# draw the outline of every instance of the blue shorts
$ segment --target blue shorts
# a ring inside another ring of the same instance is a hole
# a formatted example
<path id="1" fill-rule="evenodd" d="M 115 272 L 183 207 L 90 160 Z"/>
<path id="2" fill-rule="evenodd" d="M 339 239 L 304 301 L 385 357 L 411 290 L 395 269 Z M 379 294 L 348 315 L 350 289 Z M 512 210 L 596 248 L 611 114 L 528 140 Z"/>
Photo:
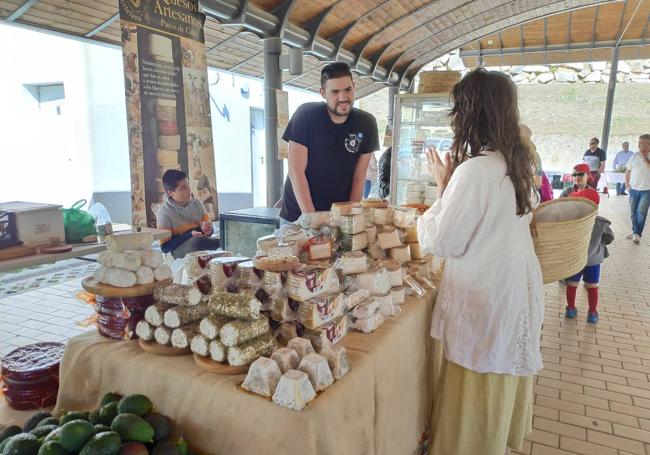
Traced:
<path id="1" fill-rule="evenodd" d="M 581 277 L 585 283 L 594 284 L 599 283 L 600 273 L 600 264 L 590 266 L 586 266 L 582 271 L 575 275 L 567 279 L 568 282 L 580 282 Z"/>

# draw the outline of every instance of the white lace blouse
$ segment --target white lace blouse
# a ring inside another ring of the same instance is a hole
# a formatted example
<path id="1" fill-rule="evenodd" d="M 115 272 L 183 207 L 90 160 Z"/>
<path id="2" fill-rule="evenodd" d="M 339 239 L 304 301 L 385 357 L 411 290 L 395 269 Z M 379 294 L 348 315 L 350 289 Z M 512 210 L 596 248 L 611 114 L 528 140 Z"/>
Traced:
<path id="1" fill-rule="evenodd" d="M 540 266 L 534 251 L 529 225 L 532 215 L 517 216 L 514 186 L 506 173 L 506 164 L 500 152 L 484 152 L 484 156 L 475 157 L 460 165 L 453 175 L 444 194 L 418 221 L 418 234 L 422 250 L 447 260 L 432 319 L 431 337 L 443 341 L 445 356 L 448 360 L 473 371 L 525 376 L 536 374 L 542 367 L 540 341 L 544 310 L 544 291 Z"/>

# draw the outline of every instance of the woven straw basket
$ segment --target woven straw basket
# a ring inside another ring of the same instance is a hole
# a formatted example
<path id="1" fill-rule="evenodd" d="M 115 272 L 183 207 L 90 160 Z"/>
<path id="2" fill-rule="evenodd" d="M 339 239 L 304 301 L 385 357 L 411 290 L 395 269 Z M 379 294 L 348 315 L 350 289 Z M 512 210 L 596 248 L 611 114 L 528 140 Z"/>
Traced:
<path id="1" fill-rule="evenodd" d="M 587 262 L 589 244 L 595 220 L 598 213 L 598 206 L 591 201 L 583 198 L 561 198 L 540 204 L 535 211 L 531 228 L 535 251 L 541 266 L 544 284 L 558 281 L 573 276 L 584 268 Z"/>
<path id="2" fill-rule="evenodd" d="M 422 94 L 425 93 L 448 93 L 452 90 L 454 85 L 459 81 L 461 76 L 460 72 L 454 71 L 427 71 L 419 73 L 418 93 Z"/>

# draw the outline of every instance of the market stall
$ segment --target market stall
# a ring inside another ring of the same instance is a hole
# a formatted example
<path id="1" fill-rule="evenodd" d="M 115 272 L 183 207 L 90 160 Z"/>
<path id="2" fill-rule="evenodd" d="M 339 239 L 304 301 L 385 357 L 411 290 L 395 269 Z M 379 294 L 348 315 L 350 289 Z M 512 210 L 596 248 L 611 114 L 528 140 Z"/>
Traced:
<path id="1" fill-rule="evenodd" d="M 232 376 L 212 374 L 197 367 L 191 356 L 168 357 L 156 356 L 142 351 L 136 341 L 112 341 L 93 333 L 73 338 L 68 344 L 60 369 L 61 384 L 56 411 L 67 409 L 90 409 L 96 406 L 107 391 L 123 393 L 142 393 L 150 397 L 161 413 L 172 417 L 177 423 L 179 432 L 200 451 L 212 454 L 249 454 L 259 451 L 291 454 L 410 454 L 416 451 L 428 424 L 431 409 L 430 382 L 430 368 L 433 364 L 429 332 L 430 316 L 435 294 L 429 293 L 424 298 L 408 298 L 399 317 L 389 320 L 372 334 L 351 333 L 340 342 L 348 349 L 351 371 L 299 412 L 276 406 L 269 400 L 247 393 L 239 387 L 245 375 Z"/>

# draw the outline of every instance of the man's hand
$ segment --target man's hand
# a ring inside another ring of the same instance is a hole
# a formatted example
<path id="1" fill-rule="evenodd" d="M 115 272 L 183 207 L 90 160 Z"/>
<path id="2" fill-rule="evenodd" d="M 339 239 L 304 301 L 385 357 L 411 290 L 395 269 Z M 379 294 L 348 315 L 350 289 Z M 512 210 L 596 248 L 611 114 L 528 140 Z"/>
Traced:
<path id="1" fill-rule="evenodd" d="M 201 225 L 201 229 L 204 234 L 208 237 L 212 235 L 214 231 L 213 228 L 212 223 L 208 221 L 204 221 Z"/>
<path id="2" fill-rule="evenodd" d="M 192 237 L 206 237 L 206 234 L 201 231 L 193 230 L 191 232 Z"/>

